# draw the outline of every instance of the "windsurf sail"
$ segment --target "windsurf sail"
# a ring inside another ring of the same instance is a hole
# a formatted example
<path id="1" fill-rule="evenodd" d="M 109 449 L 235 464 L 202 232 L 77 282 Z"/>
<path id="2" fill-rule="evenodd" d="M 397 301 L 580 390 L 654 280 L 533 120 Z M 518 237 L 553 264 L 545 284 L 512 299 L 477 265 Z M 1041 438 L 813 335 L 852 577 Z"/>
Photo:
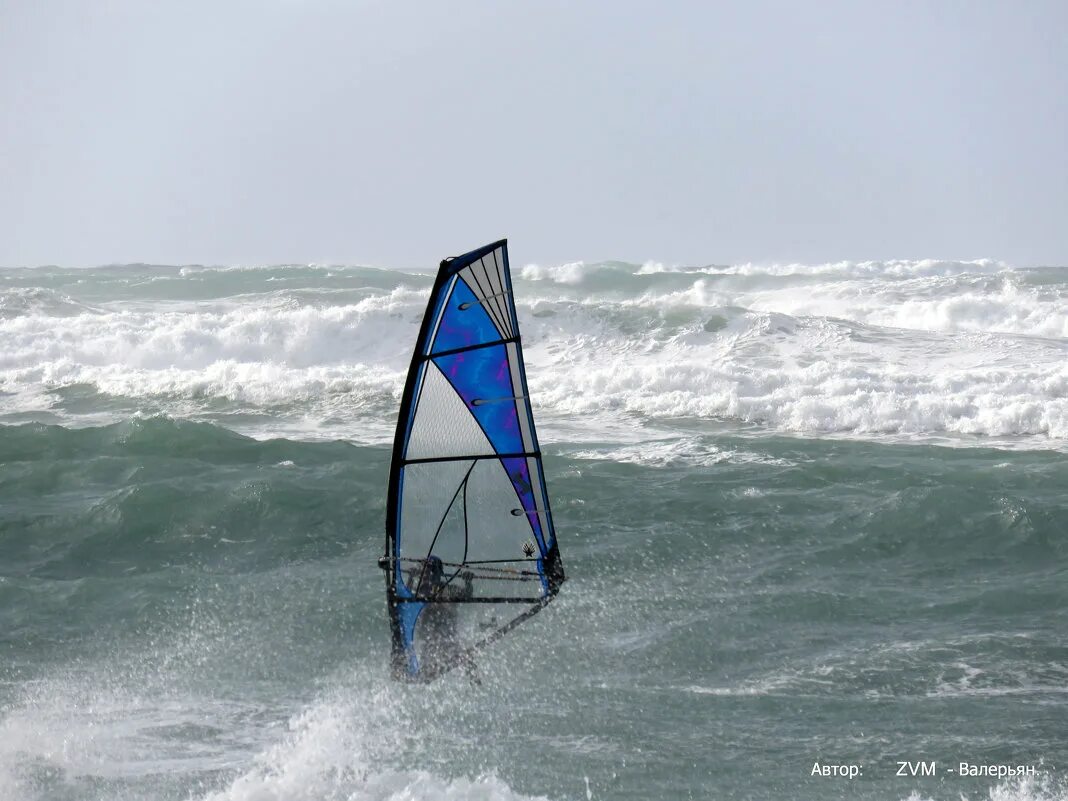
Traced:
<path id="1" fill-rule="evenodd" d="M 441 263 L 422 323 L 403 393 L 390 468 L 386 526 L 386 553 L 379 564 L 385 569 L 392 636 L 392 672 L 396 678 L 427 682 L 458 666 L 470 664 L 471 655 L 537 613 L 556 595 L 564 579 L 530 404 L 505 239 Z"/>

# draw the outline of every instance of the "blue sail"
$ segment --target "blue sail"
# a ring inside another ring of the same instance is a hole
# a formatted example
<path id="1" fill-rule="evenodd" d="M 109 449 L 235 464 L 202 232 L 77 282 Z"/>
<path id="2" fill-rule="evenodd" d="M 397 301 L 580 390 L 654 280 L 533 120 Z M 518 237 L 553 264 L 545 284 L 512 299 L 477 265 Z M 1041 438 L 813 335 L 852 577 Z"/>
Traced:
<path id="1" fill-rule="evenodd" d="M 529 398 L 505 239 L 441 263 L 424 316 L 402 398 L 389 477 L 386 554 L 381 563 L 386 570 L 387 596 L 392 632 L 392 670 L 397 678 L 428 681 L 470 660 L 471 654 L 509 631 L 544 607 L 556 594 L 564 578 Z"/>

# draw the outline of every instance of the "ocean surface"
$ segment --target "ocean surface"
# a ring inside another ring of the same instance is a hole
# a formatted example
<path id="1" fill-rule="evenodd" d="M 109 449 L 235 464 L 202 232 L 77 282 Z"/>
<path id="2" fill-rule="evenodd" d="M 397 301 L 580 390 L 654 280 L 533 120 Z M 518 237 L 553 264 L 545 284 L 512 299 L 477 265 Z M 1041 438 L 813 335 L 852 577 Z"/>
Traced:
<path id="1" fill-rule="evenodd" d="M 431 282 L 431 272 L 329 266 L 36 268 L 0 270 L 0 798 L 4 801 L 531 801 L 647 801 L 651 799 L 1051 801 L 1068 795 L 1068 268 L 1027 269 L 985 260 L 686 267 L 620 263 L 513 266 L 530 383 L 568 582 L 555 603 L 481 657 L 482 686 L 455 675 L 429 686 L 398 686 L 387 678 L 389 635 L 380 570 L 389 447 L 403 378 Z M 812 775 L 832 766 L 857 766 L 855 777 Z M 959 776 L 962 761 L 994 775 Z M 997 766 L 1036 770 L 997 777 Z"/>

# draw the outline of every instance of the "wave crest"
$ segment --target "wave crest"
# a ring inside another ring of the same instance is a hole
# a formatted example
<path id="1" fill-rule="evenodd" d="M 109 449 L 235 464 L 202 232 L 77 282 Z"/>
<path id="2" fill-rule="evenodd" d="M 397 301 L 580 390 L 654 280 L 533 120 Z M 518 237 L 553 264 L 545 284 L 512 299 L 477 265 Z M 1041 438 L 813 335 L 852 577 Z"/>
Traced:
<path id="1" fill-rule="evenodd" d="M 638 416 L 647 423 L 678 418 L 722 419 L 806 434 L 1015 437 L 1068 441 L 1068 270 L 1017 270 L 994 260 L 959 262 L 923 260 L 774 266 L 684 267 L 616 262 L 524 267 L 517 271 L 517 296 L 535 401 L 546 426 L 561 425 L 581 416 L 589 430 Z M 5 392 L 6 420 L 85 420 L 97 424 L 143 412 L 199 417 L 273 434 L 302 430 L 369 441 L 389 439 L 396 405 L 428 291 L 427 276 L 365 268 L 273 267 L 222 271 L 199 268 L 142 268 L 45 272 L 30 277 L 52 288 L 17 286 L 0 290 L 0 392 Z"/>

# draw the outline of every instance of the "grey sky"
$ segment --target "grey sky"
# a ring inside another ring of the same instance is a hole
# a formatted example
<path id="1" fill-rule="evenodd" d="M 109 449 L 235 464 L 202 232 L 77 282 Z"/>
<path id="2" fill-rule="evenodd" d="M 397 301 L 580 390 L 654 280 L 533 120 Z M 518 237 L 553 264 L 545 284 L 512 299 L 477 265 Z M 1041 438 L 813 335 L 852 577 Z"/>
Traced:
<path id="1" fill-rule="evenodd" d="M 0 0 L 0 264 L 336 262 L 429 267 L 442 256 L 508 235 L 519 263 L 614 259 L 692 264 L 885 258 L 1001 258 L 1021 265 L 1068 262 L 1068 2 L 662 2 L 373 2 L 306 0 L 207 2 Z"/>

